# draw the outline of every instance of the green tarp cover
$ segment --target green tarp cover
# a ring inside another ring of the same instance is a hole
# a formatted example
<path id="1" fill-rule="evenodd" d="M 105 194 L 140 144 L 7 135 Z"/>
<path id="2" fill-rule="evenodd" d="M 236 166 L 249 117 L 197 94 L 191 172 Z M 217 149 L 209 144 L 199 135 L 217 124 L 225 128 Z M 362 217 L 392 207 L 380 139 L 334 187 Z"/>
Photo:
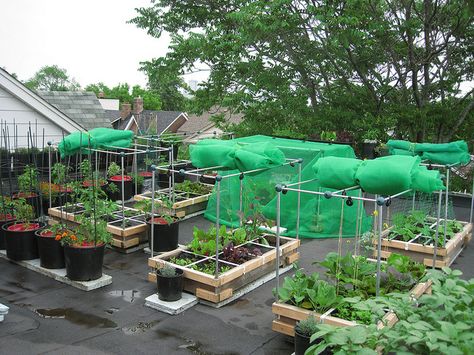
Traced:
<path id="1" fill-rule="evenodd" d="M 125 131 L 106 128 L 96 128 L 86 132 L 74 132 L 63 139 L 59 144 L 58 148 L 62 157 L 73 155 L 81 150 L 85 151 L 89 149 L 107 148 L 114 147 L 126 148 L 130 147 L 134 133 L 131 131 Z"/>
<path id="2" fill-rule="evenodd" d="M 309 194 L 301 193 L 301 200 L 299 236 L 303 238 L 314 238 L 337 237 L 339 232 L 339 225 L 341 213 L 343 207 L 343 237 L 350 237 L 355 235 L 357 208 L 356 202 L 353 206 L 342 206 L 341 200 L 332 199 L 328 200 L 324 198 Z M 244 220 L 252 217 L 255 213 L 261 214 L 268 219 L 275 221 L 276 217 L 276 184 L 286 184 L 298 181 L 298 164 L 291 166 L 287 164 L 253 174 L 249 174 L 242 180 L 243 188 L 243 210 Z M 259 135 L 235 139 L 234 143 L 245 145 L 271 146 L 280 150 L 286 159 L 303 158 L 301 180 L 315 179 L 315 174 L 312 168 L 313 164 L 323 156 L 335 156 L 351 158 L 355 157 L 353 149 L 347 145 L 329 144 L 287 139 Z M 220 223 L 236 228 L 239 224 L 240 183 L 239 176 L 225 178 L 221 181 L 220 206 Z M 281 196 L 281 226 L 287 229 L 286 236 L 296 236 L 297 205 L 298 193 L 290 191 Z M 216 222 L 216 186 L 209 200 L 205 216 L 209 220 Z M 359 211 L 362 221 L 360 230 L 364 232 L 370 229 L 372 219 L 366 216 L 365 211 L 362 207 Z M 314 191 L 325 191 L 316 180 L 300 186 L 302 189 Z M 235 169 L 218 172 L 223 176 L 239 172 Z M 215 159 L 216 165 L 220 165 L 221 161 Z M 356 195 L 361 190 L 350 193 Z"/>
<path id="3" fill-rule="evenodd" d="M 386 195 L 391 195 L 411 189 L 418 191 L 429 193 L 445 189 L 438 170 L 429 170 L 424 166 L 420 166 L 421 158 L 401 155 L 383 157 L 372 160 L 367 160 L 361 161 L 356 159 L 352 159 L 333 157 L 322 158 L 312 166 L 322 186 L 335 189 L 343 189 L 358 185 L 366 192 L 375 194 Z"/>
<path id="4" fill-rule="evenodd" d="M 389 140 L 387 143 L 390 155 L 401 155 L 420 156 L 424 160 L 428 160 L 433 163 L 442 164 L 467 164 L 470 160 L 470 155 L 468 149 L 467 143 L 463 140 L 447 143 L 434 144 L 432 143 L 412 143 L 408 141 L 398 140 Z"/>
<path id="5" fill-rule="evenodd" d="M 269 143 L 244 143 L 233 140 L 229 140 L 225 141 L 213 139 L 206 139 L 198 142 L 197 144 L 190 146 L 190 154 L 193 165 L 199 168 L 206 168 L 220 166 L 226 169 L 232 170 L 247 171 L 264 168 L 269 168 L 284 164 L 285 157 L 282 151 Z"/>

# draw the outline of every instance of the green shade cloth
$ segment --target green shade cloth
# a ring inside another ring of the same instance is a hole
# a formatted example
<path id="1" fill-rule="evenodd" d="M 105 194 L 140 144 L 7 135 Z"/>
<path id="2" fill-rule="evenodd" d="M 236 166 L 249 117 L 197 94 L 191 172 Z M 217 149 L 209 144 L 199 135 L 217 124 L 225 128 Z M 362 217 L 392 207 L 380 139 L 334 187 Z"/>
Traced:
<path id="1" fill-rule="evenodd" d="M 242 181 L 243 189 L 243 219 L 252 218 L 256 215 L 262 215 L 267 219 L 275 221 L 276 217 L 276 196 L 275 185 L 293 183 L 298 181 L 298 163 L 293 166 L 287 164 L 274 167 L 270 169 L 246 175 Z M 268 151 L 269 147 L 276 148 L 281 151 L 286 159 L 303 159 L 301 179 L 306 180 L 315 179 L 315 173 L 312 166 L 323 156 L 337 156 L 351 158 L 356 158 L 353 150 L 349 145 L 328 144 L 256 135 L 237 139 L 230 141 L 241 146 L 260 146 L 259 151 Z M 328 200 L 311 194 L 301 193 L 299 237 L 304 238 L 316 238 L 337 237 L 339 232 L 339 225 L 341 214 L 341 200 L 332 199 Z M 220 184 L 220 210 L 219 222 L 230 227 L 239 227 L 240 181 L 239 176 L 224 178 L 228 175 L 238 173 L 236 169 L 218 172 L 224 177 Z M 281 196 L 281 226 L 287 229 L 286 236 L 296 236 L 297 207 L 298 193 L 290 191 Z M 343 220 L 343 237 L 354 237 L 356 229 L 357 202 L 351 207 L 344 205 Z M 217 210 L 216 186 L 209 200 L 205 217 L 215 223 Z M 365 210 L 361 207 L 360 214 L 362 220 L 361 227 L 362 232 L 370 230 L 372 219 L 366 216 Z M 302 189 L 314 191 L 325 191 L 316 180 L 300 185 Z M 221 164 L 228 156 L 229 150 L 217 158 L 208 157 L 214 161 L 206 163 L 215 166 Z M 213 140 L 218 143 L 200 143 L 220 145 L 219 141 Z M 361 190 L 350 193 L 358 194 Z M 248 150 L 243 150 L 245 156 Z"/>
<path id="2" fill-rule="evenodd" d="M 134 134 L 132 131 L 128 131 L 116 130 L 108 128 L 96 128 L 86 132 L 77 131 L 65 137 L 59 144 L 58 148 L 62 157 L 69 156 L 81 151 L 86 151 L 90 149 L 109 148 L 113 147 L 126 148 L 130 147 Z"/>
<path id="3" fill-rule="evenodd" d="M 412 143 L 408 141 L 398 140 L 389 140 L 387 143 L 390 155 L 404 155 L 419 156 L 424 160 L 428 160 L 433 163 L 450 165 L 459 163 L 461 164 L 465 164 L 469 163 L 470 159 L 467 143 L 463 140 L 447 143 L 434 144 L 432 143 Z"/>
<path id="4" fill-rule="evenodd" d="M 391 195 L 411 189 L 418 191 L 429 193 L 445 189 L 438 171 L 432 171 L 420 165 L 421 158 L 417 156 L 394 155 L 379 158 L 372 160 L 359 161 L 361 160 L 335 157 L 328 157 L 322 158 L 314 164 L 313 168 L 318 179 L 324 187 L 334 189 L 343 189 L 358 185 L 366 192 L 375 194 L 386 195 Z"/>
<path id="5" fill-rule="evenodd" d="M 213 139 L 208 139 L 197 142 L 199 143 L 190 146 L 190 154 L 193 165 L 199 168 L 206 168 L 220 166 L 231 171 L 236 169 L 242 172 L 258 169 L 275 167 L 285 163 L 285 157 L 282 151 L 269 143 L 251 143 L 247 144 L 233 140 L 225 141 Z"/>

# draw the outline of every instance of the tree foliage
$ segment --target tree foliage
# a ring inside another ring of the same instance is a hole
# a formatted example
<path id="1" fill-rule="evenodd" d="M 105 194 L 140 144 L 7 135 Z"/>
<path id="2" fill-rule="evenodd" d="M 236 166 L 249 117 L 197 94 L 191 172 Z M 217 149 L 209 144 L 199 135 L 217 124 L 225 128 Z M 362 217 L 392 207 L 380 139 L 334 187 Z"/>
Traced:
<path id="1" fill-rule="evenodd" d="M 66 70 L 55 65 L 42 67 L 35 75 L 24 83 L 27 87 L 34 90 L 55 91 L 75 91 L 79 89 L 80 85 L 72 78 L 70 78 Z"/>
<path id="2" fill-rule="evenodd" d="M 155 91 L 149 90 L 144 89 L 137 85 L 131 88 L 127 83 L 121 83 L 114 87 L 110 88 L 102 82 L 97 83 L 86 86 L 85 90 L 94 92 L 97 96 L 100 92 L 104 94 L 105 98 L 114 99 L 118 99 L 122 103 L 129 102 L 127 103 L 132 103 L 134 98 L 139 97 L 143 98 L 144 109 L 149 110 L 158 110 L 162 109 L 162 101 L 159 95 Z"/>
<path id="3" fill-rule="evenodd" d="M 156 79 L 206 68 L 210 69 L 209 79 L 196 94 L 196 103 L 199 109 L 207 109 L 214 105 L 226 105 L 245 114 L 244 129 L 264 133 L 285 130 L 299 131 L 310 135 L 322 131 L 351 131 L 358 139 L 374 128 L 379 139 L 386 139 L 385 133 L 392 130 L 394 136 L 415 140 L 444 141 L 465 136 L 465 130 L 473 125 L 474 89 L 469 88 L 462 93 L 460 86 L 473 80 L 474 72 L 474 30 L 472 10 L 467 0 L 357 0 L 339 1 L 317 0 L 203 0 L 198 2 L 189 0 L 155 0 L 150 7 L 136 9 L 138 15 L 130 21 L 157 38 L 165 31 L 171 34 L 172 43 L 168 54 L 149 63 L 154 68 L 145 72 L 158 74 Z"/>

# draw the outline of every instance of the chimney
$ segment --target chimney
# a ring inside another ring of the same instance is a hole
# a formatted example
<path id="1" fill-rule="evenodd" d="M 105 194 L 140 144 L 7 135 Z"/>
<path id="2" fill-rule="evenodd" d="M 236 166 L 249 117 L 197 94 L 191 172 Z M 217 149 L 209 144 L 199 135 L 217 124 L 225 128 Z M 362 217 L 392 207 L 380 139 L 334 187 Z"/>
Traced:
<path id="1" fill-rule="evenodd" d="M 104 99 L 105 97 L 105 93 L 103 92 L 99 92 L 98 95 L 99 100 L 100 99 Z"/>
<path id="2" fill-rule="evenodd" d="M 120 115 L 121 120 L 123 120 L 127 118 L 131 112 L 131 104 L 129 103 L 122 103 L 122 105 Z"/>
<path id="3" fill-rule="evenodd" d="M 143 98 L 139 97 L 134 98 L 133 103 L 133 112 L 135 115 L 139 115 L 143 110 Z"/>

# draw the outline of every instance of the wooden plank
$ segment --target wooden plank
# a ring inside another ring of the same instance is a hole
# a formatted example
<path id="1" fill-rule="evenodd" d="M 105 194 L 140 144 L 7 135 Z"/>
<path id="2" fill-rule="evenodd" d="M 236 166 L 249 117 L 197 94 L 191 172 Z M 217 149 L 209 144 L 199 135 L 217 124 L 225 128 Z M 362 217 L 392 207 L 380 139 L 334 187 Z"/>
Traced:
<path id="1" fill-rule="evenodd" d="M 288 256 L 286 256 L 286 260 L 285 258 L 287 264 L 292 264 L 296 261 L 299 260 L 300 254 L 299 252 L 294 252 L 296 253 L 293 253 Z"/>
<path id="2" fill-rule="evenodd" d="M 377 323 L 377 329 L 381 329 L 385 327 L 392 327 L 398 320 L 398 318 L 396 314 L 392 311 L 391 311 L 387 313 L 386 313 L 382 319 L 382 320 Z"/>
<path id="3" fill-rule="evenodd" d="M 232 297 L 233 291 L 232 289 L 226 289 L 218 293 L 217 294 L 197 287 L 196 292 L 196 297 L 209 301 L 209 302 L 218 303 L 222 301 L 231 297 Z"/>
<path id="4" fill-rule="evenodd" d="M 107 230 L 111 233 L 118 236 L 125 237 L 135 235 L 143 232 L 147 230 L 149 226 L 145 223 L 135 226 L 128 227 L 124 229 L 118 226 L 114 226 L 109 223 L 107 226 Z"/>
<path id="5" fill-rule="evenodd" d="M 139 238 L 133 238 L 133 239 L 125 241 L 121 241 L 116 239 L 112 239 L 111 244 L 113 246 L 119 248 L 125 248 L 123 249 L 129 248 L 135 246 L 139 244 Z"/>
<path id="6" fill-rule="evenodd" d="M 273 320 L 272 323 L 272 330 L 289 336 L 294 337 L 294 325 L 289 324 L 279 320 Z"/>

